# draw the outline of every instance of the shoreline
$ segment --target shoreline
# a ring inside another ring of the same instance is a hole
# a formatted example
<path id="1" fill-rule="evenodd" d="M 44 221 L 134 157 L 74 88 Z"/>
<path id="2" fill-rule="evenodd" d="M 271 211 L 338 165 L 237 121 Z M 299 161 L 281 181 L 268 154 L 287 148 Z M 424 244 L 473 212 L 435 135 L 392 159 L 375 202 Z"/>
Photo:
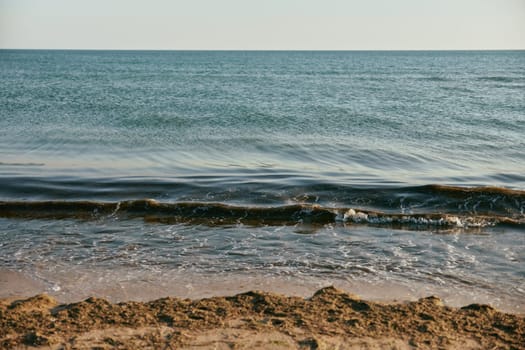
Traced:
<path id="1" fill-rule="evenodd" d="M 214 274 L 183 272 L 168 272 L 134 275 L 135 270 L 72 270 L 61 273 L 57 271 L 33 270 L 32 272 L 15 270 L 0 267 L 0 299 L 11 298 L 23 299 L 40 294 L 47 294 L 61 303 L 71 303 L 78 302 L 90 297 L 103 298 L 113 303 L 133 301 L 146 302 L 166 297 L 174 297 L 193 300 L 214 297 L 224 297 L 256 290 L 297 297 L 308 298 L 318 290 L 328 286 L 332 286 L 370 301 L 384 303 L 400 303 L 413 302 L 431 295 L 439 297 L 445 306 L 458 307 L 474 303 L 485 304 L 506 313 L 525 316 L 525 305 L 517 294 L 504 295 L 499 292 L 476 288 L 460 290 L 453 286 L 411 282 L 407 283 L 391 280 L 367 280 L 355 278 L 347 279 L 312 276 L 280 276 L 253 273 L 249 274 Z"/>
<path id="2" fill-rule="evenodd" d="M 80 302 L 61 304 L 48 295 L 42 294 L 26 299 L 0 300 L 0 347 L 16 349 L 52 349 L 73 348 L 84 349 L 96 347 L 100 349 L 121 348 L 212 349 L 232 348 L 317 349 L 329 348 L 356 349 L 365 347 L 369 349 L 392 348 L 404 349 L 419 348 L 470 349 L 483 348 L 522 349 L 525 342 L 525 317 L 501 312 L 487 305 L 473 304 L 458 308 L 445 306 L 438 297 L 426 297 L 416 301 L 400 303 L 384 303 L 367 301 L 333 287 L 327 287 L 319 290 L 308 298 L 266 292 L 252 291 L 234 295 L 192 300 L 168 297 L 147 302 L 124 302 L 113 304 L 104 299 L 92 297 Z"/>

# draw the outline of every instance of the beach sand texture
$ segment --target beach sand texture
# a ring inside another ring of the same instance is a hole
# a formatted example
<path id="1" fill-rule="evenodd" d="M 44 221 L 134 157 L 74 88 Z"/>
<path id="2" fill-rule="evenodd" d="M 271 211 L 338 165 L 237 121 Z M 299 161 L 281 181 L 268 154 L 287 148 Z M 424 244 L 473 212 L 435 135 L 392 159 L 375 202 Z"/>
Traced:
<path id="1" fill-rule="evenodd" d="M 112 304 L 104 299 L 90 298 L 78 303 L 62 304 L 44 294 L 21 300 L 3 299 L 0 304 L 0 347 L 8 349 L 240 349 L 491 349 L 525 349 L 525 318 L 520 315 L 502 313 L 487 305 L 474 304 L 459 308 L 444 306 L 439 298 L 429 297 L 413 302 L 390 304 L 366 301 L 330 286 L 317 291 L 311 298 L 290 297 L 272 293 L 254 291 L 227 297 L 216 297 L 197 300 L 165 298 L 149 302 L 127 302 Z"/>

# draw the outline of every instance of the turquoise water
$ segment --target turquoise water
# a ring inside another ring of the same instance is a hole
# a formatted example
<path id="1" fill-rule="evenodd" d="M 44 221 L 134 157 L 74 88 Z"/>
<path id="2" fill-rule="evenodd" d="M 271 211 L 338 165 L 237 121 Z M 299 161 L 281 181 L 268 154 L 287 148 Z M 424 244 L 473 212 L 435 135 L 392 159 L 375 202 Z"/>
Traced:
<path id="1" fill-rule="evenodd" d="M 90 271 L 99 271 L 103 283 L 141 280 L 155 271 L 160 275 L 177 271 L 190 276 L 218 275 L 282 277 L 319 283 L 387 281 L 417 293 L 463 294 L 466 299 L 503 297 L 498 306 L 524 311 L 525 261 L 525 51 L 411 52 L 217 52 L 29 51 L 0 50 L 0 244 L 0 267 L 20 272 L 42 282 L 51 293 L 73 292 L 72 281 Z M 78 277 L 65 277 L 56 271 L 77 271 Z"/>

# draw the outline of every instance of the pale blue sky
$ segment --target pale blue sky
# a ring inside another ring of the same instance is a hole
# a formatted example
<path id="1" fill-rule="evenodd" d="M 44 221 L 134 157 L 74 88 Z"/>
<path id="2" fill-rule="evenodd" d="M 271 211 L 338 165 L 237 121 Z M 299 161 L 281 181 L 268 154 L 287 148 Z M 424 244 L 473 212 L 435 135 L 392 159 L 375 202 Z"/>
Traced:
<path id="1" fill-rule="evenodd" d="M 242 50 L 267 49 L 359 50 L 380 49 L 525 49 L 525 0 L 258 0 L 36 0 L 0 0 L 0 48 L 59 48 L 82 49 L 238 49 Z"/>

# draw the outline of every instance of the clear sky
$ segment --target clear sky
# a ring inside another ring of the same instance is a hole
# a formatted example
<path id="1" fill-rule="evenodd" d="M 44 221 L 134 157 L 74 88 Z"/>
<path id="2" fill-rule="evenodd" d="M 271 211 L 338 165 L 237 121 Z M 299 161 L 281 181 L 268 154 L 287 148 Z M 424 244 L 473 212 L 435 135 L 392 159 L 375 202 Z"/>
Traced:
<path id="1" fill-rule="evenodd" d="M 0 48 L 126 49 L 236 49 L 240 50 L 275 49 L 303 50 L 436 49 L 525 49 L 525 0 L 139 0 L 0 0 Z"/>

